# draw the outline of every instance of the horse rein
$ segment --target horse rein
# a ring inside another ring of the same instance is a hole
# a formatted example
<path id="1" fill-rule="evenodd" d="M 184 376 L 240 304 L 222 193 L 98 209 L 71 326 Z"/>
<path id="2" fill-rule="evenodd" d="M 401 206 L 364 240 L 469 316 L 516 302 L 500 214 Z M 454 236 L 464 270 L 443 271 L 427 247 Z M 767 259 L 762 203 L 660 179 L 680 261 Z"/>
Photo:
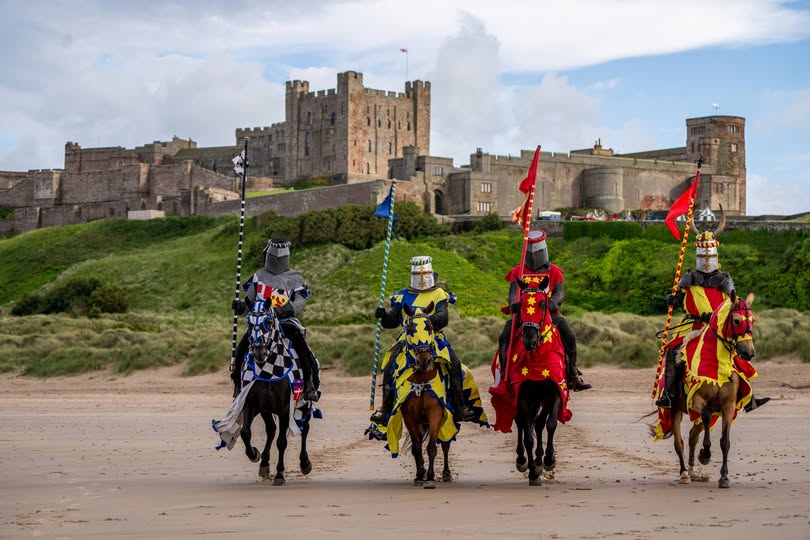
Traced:
<path id="1" fill-rule="evenodd" d="M 720 333 L 711 326 L 709 326 L 719 342 L 721 342 L 728 352 L 733 354 L 734 347 L 740 337 L 752 333 L 753 329 L 752 321 L 753 317 L 749 306 L 744 303 L 740 303 L 736 308 L 732 306 L 726 319 L 723 326 L 723 334 L 730 333 L 732 338 L 727 339 L 720 335 Z M 746 315 L 742 317 L 745 324 L 745 330 L 737 334 L 735 331 L 735 326 L 733 323 L 733 314 L 736 312 L 744 312 Z"/>

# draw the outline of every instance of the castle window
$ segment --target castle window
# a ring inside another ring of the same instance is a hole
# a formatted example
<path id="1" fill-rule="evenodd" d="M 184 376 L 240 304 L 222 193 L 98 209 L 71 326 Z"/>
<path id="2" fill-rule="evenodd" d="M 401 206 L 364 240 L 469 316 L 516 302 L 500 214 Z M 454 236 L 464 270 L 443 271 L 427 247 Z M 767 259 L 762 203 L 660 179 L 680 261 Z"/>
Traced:
<path id="1" fill-rule="evenodd" d="M 368 163 L 366 163 L 366 174 L 370 174 L 370 164 Z"/>
<path id="2" fill-rule="evenodd" d="M 387 122 L 387 126 L 389 130 L 391 127 L 391 123 L 390 118 Z"/>
<path id="3" fill-rule="evenodd" d="M 407 123 L 407 128 L 406 126 L 407 131 L 410 131 L 411 129 L 411 125 L 409 121 Z"/>
<path id="4" fill-rule="evenodd" d="M 477 209 L 479 213 L 490 213 L 492 208 L 492 202 L 480 201 L 477 204 Z"/>
<path id="5" fill-rule="evenodd" d="M 378 119 L 377 126 L 378 128 L 381 127 L 381 121 L 382 120 Z"/>
<path id="6" fill-rule="evenodd" d="M 481 192 L 484 193 L 491 193 L 492 191 L 492 184 L 488 182 L 485 182 L 481 184 Z"/>
<path id="7" fill-rule="evenodd" d="M 310 154 L 311 133 L 307 132 L 305 135 L 305 156 L 309 156 Z"/>
<path id="8" fill-rule="evenodd" d="M 307 125 L 310 126 L 312 125 L 312 114 L 311 112 L 307 112 Z"/>
<path id="9" fill-rule="evenodd" d="M 737 144 L 735 143 L 731 143 L 730 147 L 730 151 L 733 153 L 736 153 L 737 151 Z"/>
<path id="10" fill-rule="evenodd" d="M 367 117 L 367 126 L 370 126 L 371 125 L 371 121 L 370 117 Z"/>
<path id="11" fill-rule="evenodd" d="M 369 139 L 367 142 L 367 151 L 370 152 L 372 151 L 372 141 Z"/>
<path id="12" fill-rule="evenodd" d="M 432 169 L 432 175 L 435 176 L 442 176 L 443 174 L 443 167 L 439 166 L 434 166 Z"/>
<path id="13" fill-rule="evenodd" d="M 740 127 L 738 126 L 727 126 L 727 132 L 731 134 L 739 134 L 740 132 Z"/>
<path id="14" fill-rule="evenodd" d="M 389 142 L 387 144 L 387 152 L 389 155 L 392 154 L 392 144 L 393 143 Z"/>
<path id="15" fill-rule="evenodd" d="M 332 112 L 330 116 L 330 125 L 334 126 L 336 122 L 336 113 Z"/>

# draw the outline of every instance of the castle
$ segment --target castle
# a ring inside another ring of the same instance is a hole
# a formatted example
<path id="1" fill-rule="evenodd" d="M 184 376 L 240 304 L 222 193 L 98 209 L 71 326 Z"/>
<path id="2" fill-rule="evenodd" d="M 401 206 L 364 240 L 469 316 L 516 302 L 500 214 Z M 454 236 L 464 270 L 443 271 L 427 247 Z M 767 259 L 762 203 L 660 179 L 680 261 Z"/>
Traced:
<path id="1" fill-rule="evenodd" d="M 362 74 L 351 71 L 337 74 L 337 89 L 310 92 L 307 80 L 286 82 L 285 121 L 266 127 L 236 129 L 234 146 L 200 148 L 193 140 L 158 141 L 133 149 L 114 147 L 84 149 L 72 141 L 65 145 L 65 169 L 0 172 L 0 209 L 13 209 L 5 220 L 0 219 L 0 233 L 82 222 L 108 217 L 124 217 L 136 210 L 157 210 L 176 215 L 217 215 L 239 212 L 239 179 L 233 174 L 231 159 L 240 152 L 244 139 L 249 138 L 250 189 L 292 185 L 315 180 L 330 187 L 249 198 L 248 213 L 270 209 L 288 215 L 346 204 L 377 204 L 386 193 L 389 180 L 398 179 L 397 198 L 415 201 L 434 214 L 450 216 L 483 216 L 494 212 L 505 217 L 524 200 L 517 186 L 526 175 L 534 150 L 521 150 L 518 156 L 494 156 L 479 149 L 470 155 L 470 164 L 454 166 L 452 158 L 430 156 L 430 82 L 406 81 L 404 93 L 364 88 Z M 591 149 L 540 154 L 535 209 L 597 208 L 616 213 L 628 210 L 667 210 L 695 175 L 695 163 L 702 155 L 704 162 L 695 209 L 718 209 L 721 203 L 729 215 L 745 216 L 745 119 L 737 116 L 710 116 L 686 120 L 686 147 L 616 155 L 597 141 Z"/>

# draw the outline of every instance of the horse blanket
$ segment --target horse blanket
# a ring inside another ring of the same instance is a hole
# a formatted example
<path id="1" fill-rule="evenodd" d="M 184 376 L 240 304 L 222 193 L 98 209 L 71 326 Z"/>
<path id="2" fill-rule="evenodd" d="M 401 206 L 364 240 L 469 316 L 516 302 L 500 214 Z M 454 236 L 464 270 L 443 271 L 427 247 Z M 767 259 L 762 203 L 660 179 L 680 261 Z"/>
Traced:
<path id="1" fill-rule="evenodd" d="M 311 417 L 322 418 L 322 412 L 311 402 L 302 400 L 303 384 L 303 374 L 298 365 L 297 354 L 289 341 L 284 335 L 276 318 L 262 312 L 263 303 L 257 302 L 258 309 L 248 316 L 251 343 L 261 339 L 268 345 L 268 360 L 260 366 L 256 361 L 250 348 L 242 365 L 241 380 L 241 391 L 234 399 L 230 408 L 222 420 L 212 420 L 212 429 L 219 434 L 220 442 L 216 449 L 227 447 L 230 451 L 235 444 L 244 423 L 244 405 L 250 391 L 256 381 L 274 382 L 285 380 L 291 385 L 290 400 L 290 419 L 288 435 L 298 437 L 306 420 Z M 320 365 L 316 357 L 314 368 L 320 370 Z"/>
<path id="2" fill-rule="evenodd" d="M 408 379 L 414 374 L 415 370 L 406 350 L 402 351 L 395 360 L 396 401 L 387 425 L 372 423 L 366 431 L 370 439 L 386 441 L 386 448 L 394 458 L 398 457 L 403 426 L 402 407 L 412 395 L 419 396 L 423 392 L 428 392 L 439 400 L 444 408 L 444 415 L 438 436 L 439 443 L 451 443 L 460 429 L 460 424 L 453 420 L 452 407 L 449 401 L 450 367 L 449 346 L 440 331 L 436 333 L 437 376 L 425 385 L 411 383 Z M 476 413 L 476 424 L 489 427 L 488 420 L 483 408 L 478 387 L 470 369 L 462 363 L 462 397 L 464 404 Z M 391 361 L 388 353 L 385 358 Z"/>
<path id="3" fill-rule="evenodd" d="M 758 375 L 751 363 L 739 357 L 733 347 L 729 350 L 718 338 L 717 334 L 711 327 L 705 327 L 702 331 L 689 335 L 684 342 L 681 351 L 682 360 L 687 363 L 683 382 L 686 395 L 686 407 L 691 421 L 697 423 L 702 422 L 699 414 L 693 409 L 694 397 L 699 387 L 705 384 L 721 385 L 729 380 L 732 372 L 737 373 L 740 379 L 734 418 L 736 420 L 737 412 L 745 407 L 752 399 L 752 387 L 750 381 Z M 671 410 L 658 408 L 658 419 L 654 433 L 654 440 L 665 438 L 670 434 L 672 426 Z M 731 311 L 729 305 L 725 305 L 716 312 L 717 328 L 723 328 Z M 716 422 L 722 415 L 718 412 L 714 412 L 710 422 L 710 428 L 713 428 Z M 658 386 L 662 388 L 664 381 L 662 376 Z"/>
<path id="4" fill-rule="evenodd" d="M 522 344 L 522 327 L 512 334 L 511 359 L 506 367 L 503 379 L 497 351 L 492 362 L 492 372 L 496 384 L 489 389 L 491 396 L 491 403 L 496 412 L 495 430 L 510 434 L 517 411 L 518 397 L 520 386 L 524 381 L 532 380 L 536 381 L 551 380 L 557 385 L 561 399 L 561 404 L 558 415 L 558 421 L 564 423 L 571 419 L 572 413 L 568 408 L 569 390 L 567 386 L 564 351 L 558 329 L 549 322 L 541 329 L 537 347 L 534 351 L 527 351 Z"/>

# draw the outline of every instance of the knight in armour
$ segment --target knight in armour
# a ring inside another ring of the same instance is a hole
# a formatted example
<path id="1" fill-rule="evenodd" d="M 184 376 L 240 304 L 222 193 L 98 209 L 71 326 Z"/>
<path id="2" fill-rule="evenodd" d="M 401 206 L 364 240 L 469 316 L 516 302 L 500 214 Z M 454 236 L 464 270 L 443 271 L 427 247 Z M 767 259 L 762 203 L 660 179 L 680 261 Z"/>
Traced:
<path id="1" fill-rule="evenodd" d="M 550 294 L 548 304 L 554 326 L 559 330 L 565 351 L 566 363 L 566 377 L 569 390 L 578 391 L 590 389 L 592 385 L 584 381 L 581 373 L 577 367 L 577 347 L 576 338 L 566 319 L 558 310 L 565 300 L 564 276 L 561 268 L 550 262 L 545 231 L 535 230 L 529 232 L 523 269 L 518 264 L 504 277 L 510 284 L 508 296 L 508 303 L 511 313 L 520 313 L 519 299 L 520 293 L 517 280 L 522 278 L 523 282 L 538 284 L 545 275 L 549 278 L 547 290 Z M 508 362 L 506 356 L 512 333 L 512 321 L 508 319 L 500 336 L 498 353 L 500 366 L 506 366 Z"/>
<path id="2" fill-rule="evenodd" d="M 404 312 L 404 305 L 425 308 L 432 302 L 436 307 L 430 316 L 436 341 L 447 347 L 450 358 L 449 397 L 453 410 L 454 421 L 473 421 L 479 416 L 476 412 L 465 405 L 462 394 L 463 390 L 463 381 L 462 364 L 450 345 L 442 330 L 448 325 L 449 317 L 448 306 L 456 300 L 455 295 L 446 291 L 436 283 L 437 276 L 432 267 L 432 258 L 428 256 L 417 256 L 410 259 L 410 284 L 393 295 L 390 300 L 390 311 L 380 306 L 375 311 L 375 317 L 380 319 L 383 327 L 389 329 L 396 328 L 404 325 L 407 316 Z M 404 332 L 386 352 L 382 362 L 383 376 L 382 391 L 382 407 L 371 416 L 371 422 L 382 425 L 386 424 L 394 406 L 396 398 L 395 377 L 396 360 L 405 347 Z"/>
<path id="3" fill-rule="evenodd" d="M 667 296 L 667 305 L 674 309 L 683 308 L 684 314 L 666 345 L 664 365 L 664 388 L 655 406 L 666 409 L 671 408 L 675 381 L 676 365 L 680 358 L 681 348 L 685 337 L 692 331 L 701 329 L 710 319 L 715 309 L 724 303 L 735 289 L 734 283 L 729 273 L 720 271 L 718 252 L 719 243 L 717 239 L 725 225 L 725 215 L 721 206 L 721 219 L 715 231 L 700 231 L 693 222 L 697 236 L 694 245 L 696 249 L 696 270 L 688 270 L 680 278 L 675 293 Z M 746 413 L 770 401 L 769 397 L 758 398 L 753 397 L 745 409 Z"/>
<path id="4" fill-rule="evenodd" d="M 289 339 L 297 355 L 304 378 L 303 400 L 318 401 L 320 394 L 319 366 L 317 360 L 306 342 L 306 329 L 298 319 L 303 315 L 310 292 L 301 273 L 289 267 L 290 251 L 290 242 L 283 239 L 270 239 L 263 251 L 264 259 L 264 267 L 255 272 L 251 278 L 243 286 L 245 293 L 243 300 L 233 300 L 232 307 L 236 315 L 243 315 L 249 312 L 257 300 L 264 300 L 266 305 L 272 305 L 273 312 L 278 319 L 285 337 Z M 249 334 L 245 333 L 237 348 L 235 365 L 231 375 L 235 388 L 235 396 L 240 391 L 242 364 L 249 345 Z"/>

